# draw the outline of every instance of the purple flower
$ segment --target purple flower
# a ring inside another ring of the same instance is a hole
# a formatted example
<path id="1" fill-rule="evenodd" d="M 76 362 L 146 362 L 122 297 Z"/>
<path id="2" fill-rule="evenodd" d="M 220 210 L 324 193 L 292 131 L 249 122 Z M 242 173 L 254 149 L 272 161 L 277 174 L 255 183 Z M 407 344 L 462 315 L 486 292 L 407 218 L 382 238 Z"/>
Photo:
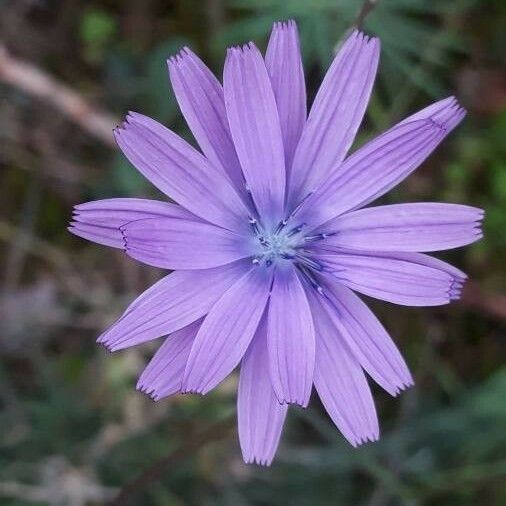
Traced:
<path id="1" fill-rule="evenodd" d="M 306 118 L 306 93 L 296 24 L 291 22 L 275 24 L 264 59 L 253 43 L 228 50 L 222 86 L 200 59 L 187 48 L 168 61 L 170 77 L 178 103 L 201 149 L 202 154 L 155 120 L 132 112 L 114 133 L 120 149 L 139 171 L 177 204 L 143 199 L 119 198 L 76 205 L 70 232 L 101 244 L 124 249 L 129 256 L 149 265 L 175 270 L 138 297 L 98 340 L 113 352 L 169 334 L 139 379 L 138 388 L 157 400 L 178 392 L 208 393 L 241 363 L 238 397 L 239 438 L 245 461 L 270 465 L 278 444 L 288 404 L 308 405 L 313 383 L 326 410 L 346 439 L 354 446 L 379 439 L 378 419 L 364 371 L 393 396 L 414 383 L 407 366 L 386 330 L 353 291 L 406 306 L 436 306 L 458 298 L 466 275 L 451 265 L 422 253 L 463 246 L 479 239 L 483 211 L 459 204 L 418 203 L 365 207 L 411 174 L 466 115 L 454 97 L 442 99 L 399 123 L 346 158 L 366 109 L 379 61 L 379 41 L 354 30 L 334 59 Z"/>

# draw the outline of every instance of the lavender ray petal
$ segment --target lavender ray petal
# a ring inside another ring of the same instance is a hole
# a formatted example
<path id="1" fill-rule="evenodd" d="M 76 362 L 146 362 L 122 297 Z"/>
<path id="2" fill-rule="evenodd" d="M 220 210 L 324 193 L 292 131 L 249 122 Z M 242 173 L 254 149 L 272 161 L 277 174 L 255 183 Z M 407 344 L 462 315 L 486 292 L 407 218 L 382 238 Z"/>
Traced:
<path id="1" fill-rule="evenodd" d="M 182 328 L 207 314 L 219 298 L 239 279 L 251 268 L 251 263 L 247 261 L 241 261 L 221 267 L 198 271 L 176 271 L 163 278 L 137 298 L 114 324 L 98 338 L 97 342 L 101 343 L 111 351 L 115 351 L 123 349 L 169 334 Z"/>
<path id="2" fill-rule="evenodd" d="M 368 441 L 376 441 L 379 437 L 379 426 L 375 406 L 367 380 L 360 364 L 348 347 L 340 329 L 329 316 L 328 312 L 329 308 L 324 308 L 324 300 L 314 289 L 308 288 L 308 297 L 315 322 L 316 340 L 316 360 L 314 378 L 315 387 L 326 410 L 331 418 L 347 440 L 355 447 Z"/>
<path id="3" fill-rule="evenodd" d="M 283 216 L 285 189 L 285 174 L 284 151 L 280 123 L 274 95 L 263 58 L 254 44 L 251 43 L 240 48 L 232 48 L 228 50 L 224 71 L 224 90 L 227 115 L 233 140 L 249 190 L 260 216 L 271 225 L 278 223 Z"/>
<path id="4" fill-rule="evenodd" d="M 379 59 L 380 44 L 378 39 L 366 37 L 363 33 L 355 30 L 347 39 L 337 54 L 324 79 L 315 99 L 295 153 L 289 183 L 289 208 L 292 209 L 304 196 L 312 191 L 334 171 L 343 160 L 353 141 L 364 115 L 372 89 Z"/>
<path id="5" fill-rule="evenodd" d="M 272 281 L 272 270 L 267 271 L 258 267 L 254 267 L 235 283 L 215 304 L 205 319 L 200 330 L 197 335 L 193 344 L 183 378 L 183 391 L 205 394 L 215 387 L 219 383 L 237 366 L 248 347 L 255 333 L 267 302 Z"/>
<path id="6" fill-rule="evenodd" d="M 383 388 L 393 396 L 413 384 L 413 379 L 405 362 L 396 346 L 387 332 L 378 320 L 365 304 L 349 289 L 328 275 L 324 275 L 324 287 L 327 301 L 326 306 L 327 312 L 334 325 L 338 328 L 349 349 L 369 375 Z"/>
<path id="7" fill-rule="evenodd" d="M 136 388 L 149 396 L 156 401 L 166 397 L 180 392 L 183 375 L 184 371 L 193 341 L 202 323 L 202 318 L 181 329 L 168 336 L 164 341 L 140 376 Z"/>
<path id="8" fill-rule="evenodd" d="M 178 55 L 167 60 L 171 83 L 180 108 L 192 132 L 203 152 L 210 162 L 227 174 L 239 194 L 246 198 L 247 196 L 242 171 L 231 136 L 226 113 L 223 89 L 219 81 L 204 63 L 188 48 L 184 48 Z"/>
<path id="9" fill-rule="evenodd" d="M 306 120 L 307 109 L 306 100 L 306 91 L 297 24 L 293 21 L 274 23 L 265 57 L 266 66 L 271 82 L 279 116 L 284 147 L 286 172 L 288 178 L 294 154 Z"/>
<path id="10" fill-rule="evenodd" d="M 121 237 L 121 233 L 118 230 L 107 227 L 75 222 L 71 222 L 67 229 L 68 231 L 77 236 L 92 242 L 115 248 L 123 248 L 123 241 Z"/>
<path id="11" fill-rule="evenodd" d="M 443 250 L 457 247 L 472 243 L 482 237 L 480 225 L 484 215 L 484 210 L 464 205 L 437 203 L 407 203 L 366 208 L 339 216 L 323 225 L 321 229 L 332 234 L 324 242 L 337 247 L 368 250 L 421 252 Z"/>
<path id="12" fill-rule="evenodd" d="M 237 402 L 239 438 L 244 461 L 248 463 L 256 463 L 262 465 L 270 465 L 277 449 L 288 407 L 286 404 L 280 404 L 272 388 L 268 369 L 267 330 L 266 319 L 264 315 L 249 347 L 242 360 L 241 367 Z"/>
<path id="13" fill-rule="evenodd" d="M 101 244 L 123 249 L 124 243 L 120 227 L 131 221 L 148 218 L 157 218 L 164 217 L 199 220 L 196 216 L 176 204 L 152 200 L 135 198 L 112 198 L 79 204 L 74 207 L 73 220 L 69 229 L 74 234 Z"/>
<path id="14" fill-rule="evenodd" d="M 309 401 L 313 380 L 315 353 L 315 339 L 313 322 L 309 305 L 302 285 L 292 263 L 285 266 L 277 266 L 271 293 L 268 316 L 267 338 L 269 359 L 269 367 L 272 386 L 280 403 L 294 403 L 306 407 Z"/>
<path id="15" fill-rule="evenodd" d="M 324 267 L 326 271 L 330 273 L 339 281 L 350 288 L 369 296 L 397 304 L 409 306 L 434 306 L 446 304 L 459 297 L 461 290 L 466 278 L 465 274 L 447 263 L 420 253 L 409 253 L 370 251 L 360 251 L 336 249 L 332 252 L 323 246 L 315 257 Z"/>
<path id="16" fill-rule="evenodd" d="M 147 179 L 189 211 L 208 221 L 234 231 L 245 231 L 249 227 L 247 220 L 250 213 L 226 176 L 203 156 L 182 139 L 159 123 L 143 115 L 130 112 L 122 126 L 114 131 L 117 143 L 127 158 Z"/>
<path id="17" fill-rule="evenodd" d="M 205 269 L 219 266 L 253 255 L 253 247 L 249 242 L 249 238 L 237 234 L 205 222 L 170 218 L 144 219 L 131 222 L 121 227 L 121 231 L 123 235 L 125 252 L 131 257 L 147 264 L 166 269 Z"/>
<path id="18" fill-rule="evenodd" d="M 344 161 L 340 166 L 304 203 L 298 214 L 298 219 L 308 223 L 308 230 L 313 229 L 326 222 L 349 211 L 362 207 L 385 193 L 398 184 L 416 169 L 434 150 L 445 137 L 464 117 L 465 113 L 455 100 L 444 100 L 414 115 L 415 120 L 407 119 L 368 143 Z"/>

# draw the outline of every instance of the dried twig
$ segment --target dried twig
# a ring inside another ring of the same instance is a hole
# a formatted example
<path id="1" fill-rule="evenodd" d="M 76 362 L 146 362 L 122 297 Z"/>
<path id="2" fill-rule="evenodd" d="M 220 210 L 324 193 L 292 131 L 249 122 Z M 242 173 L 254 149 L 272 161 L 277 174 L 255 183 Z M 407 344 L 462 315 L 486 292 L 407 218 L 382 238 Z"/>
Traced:
<path id="1" fill-rule="evenodd" d="M 71 120 L 93 136 L 108 146 L 115 147 L 112 129 L 119 122 L 114 116 L 91 105 L 87 100 L 74 90 L 37 67 L 14 57 L 9 53 L 4 45 L 0 41 L 0 80 L 30 95 L 38 98 L 50 104 Z"/>

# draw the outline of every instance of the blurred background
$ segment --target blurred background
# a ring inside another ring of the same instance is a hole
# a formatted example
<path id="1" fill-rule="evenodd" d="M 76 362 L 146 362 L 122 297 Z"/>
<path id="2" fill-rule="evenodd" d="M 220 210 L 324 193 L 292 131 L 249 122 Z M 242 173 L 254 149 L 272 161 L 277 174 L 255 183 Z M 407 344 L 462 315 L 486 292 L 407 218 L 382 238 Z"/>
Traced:
<path id="1" fill-rule="evenodd" d="M 382 38 L 383 50 L 375 91 L 358 143 L 433 100 L 456 93 L 470 114 L 426 164 L 383 201 L 448 201 L 486 208 L 485 239 L 470 247 L 443 255 L 471 276 L 462 301 L 438 308 L 409 308 L 368 300 L 403 352 L 415 376 L 416 386 L 396 400 L 373 386 L 382 428 L 381 442 L 352 450 L 324 413 L 315 395 L 308 410 L 291 409 L 277 457 L 271 469 L 243 465 L 235 428 L 236 378 L 231 378 L 207 397 L 180 396 L 156 403 L 134 390 L 136 380 L 158 342 L 110 355 L 94 340 L 133 298 L 163 274 L 135 263 L 120 252 L 75 238 L 65 230 L 74 203 L 115 196 L 158 196 L 116 149 L 110 131 L 129 108 L 151 115 L 193 142 L 178 110 L 167 79 L 165 59 L 187 43 L 220 75 L 226 46 L 252 39 L 264 49 L 273 20 L 293 18 L 299 22 L 310 101 L 316 91 L 337 45 L 356 18 L 361 2 L 354 0 L 85 0 L 0 0 L 0 505 L 101 505 L 113 500 L 126 487 L 114 504 L 165 505 L 354 505 L 506 505 L 506 369 L 504 365 L 506 308 L 506 87 L 505 61 L 506 3 L 502 0 L 384 0 L 366 17 L 365 30 Z"/>

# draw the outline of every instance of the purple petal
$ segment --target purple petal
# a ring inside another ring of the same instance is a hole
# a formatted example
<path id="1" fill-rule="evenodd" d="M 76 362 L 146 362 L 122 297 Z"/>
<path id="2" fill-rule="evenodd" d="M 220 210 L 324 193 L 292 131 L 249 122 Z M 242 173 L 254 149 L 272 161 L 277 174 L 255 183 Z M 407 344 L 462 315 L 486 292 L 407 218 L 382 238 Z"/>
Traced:
<path id="1" fill-rule="evenodd" d="M 158 219 L 147 219 L 131 222 L 121 227 L 124 239 L 125 251 L 129 256 L 147 264 L 166 269 L 205 269 L 220 266 L 252 255 L 253 249 L 248 238 L 205 222 L 171 218 L 162 218 Z"/>
<path id="2" fill-rule="evenodd" d="M 238 415 L 238 427 L 240 443 L 245 463 L 256 463 L 262 465 L 270 465 L 277 449 L 288 407 L 284 404 L 279 404 L 272 388 L 268 368 L 267 338 L 266 331 L 266 317 L 261 320 L 254 337 L 242 361 L 241 366 L 237 405 Z"/>
<path id="3" fill-rule="evenodd" d="M 76 235 L 101 244 L 118 248 L 124 248 L 124 242 L 120 227 L 132 221 L 141 219 L 166 217 L 175 218 L 199 220 L 198 218 L 180 206 L 170 203 L 146 199 L 130 198 L 115 198 L 88 202 L 74 206 L 73 221 L 68 230 Z"/>
<path id="4" fill-rule="evenodd" d="M 444 100 L 414 115 L 415 120 L 407 119 L 368 143 L 347 159 L 342 164 L 318 190 L 306 200 L 298 215 L 298 219 L 308 223 L 314 228 L 346 212 L 363 206 L 381 196 L 399 183 L 415 170 L 432 152 L 446 136 L 464 117 L 465 113 L 455 100 Z"/>
<path id="5" fill-rule="evenodd" d="M 186 368 L 183 381 L 183 391 L 205 394 L 215 387 L 219 383 L 237 366 L 248 347 L 255 333 L 267 302 L 272 281 L 272 272 L 258 267 L 254 267 L 231 287 L 215 304 L 205 319 L 200 330 L 195 339 Z"/>
<path id="6" fill-rule="evenodd" d="M 168 60 L 168 65 L 171 82 L 180 108 L 192 132 L 206 157 L 217 167 L 223 170 L 233 183 L 238 193 L 246 197 L 244 178 L 231 136 L 226 113 L 223 90 L 221 85 L 214 75 L 202 61 L 188 48 L 184 48 L 178 55 Z"/>
<path id="7" fill-rule="evenodd" d="M 329 415 L 347 440 L 354 446 L 370 441 L 376 441 L 379 437 L 379 429 L 377 416 L 374 403 L 368 383 L 360 365 L 349 349 L 339 327 L 334 324 L 335 317 L 330 318 L 328 312 L 334 311 L 314 289 L 308 289 L 308 297 L 314 317 L 316 336 L 316 360 L 314 378 L 315 387 L 322 402 Z"/>
<path id="8" fill-rule="evenodd" d="M 217 300 L 239 279 L 250 269 L 251 263 L 247 261 L 241 261 L 221 267 L 199 271 L 177 271 L 163 278 L 137 298 L 127 309 L 120 319 L 111 327 L 99 337 L 97 341 L 103 344 L 111 351 L 115 351 L 139 344 L 173 332 L 186 326 L 208 313 Z"/>
<path id="9" fill-rule="evenodd" d="M 310 397 L 313 379 L 315 352 L 315 340 L 313 322 L 309 305 L 303 288 L 292 263 L 277 266 L 271 293 L 268 316 L 268 338 L 269 366 L 272 386 L 280 403 L 295 403 L 306 408 Z"/>
<path id="10" fill-rule="evenodd" d="M 338 328 L 347 346 L 360 364 L 377 383 L 393 396 L 413 384 L 413 380 L 404 360 L 387 332 L 367 306 L 350 290 L 326 275 L 325 280 L 325 291 L 327 300 L 333 310 L 327 312 L 334 325 Z"/>
<path id="11" fill-rule="evenodd" d="M 202 323 L 201 319 L 171 334 L 170 336 L 166 338 L 141 375 L 137 384 L 136 388 L 150 396 L 153 400 L 157 401 L 163 398 L 180 392 L 183 375 L 193 341 Z"/>
<path id="12" fill-rule="evenodd" d="M 375 252 L 368 252 L 336 249 L 332 254 L 322 248 L 321 253 L 316 256 L 319 263 L 339 281 L 354 290 L 370 296 L 397 304 L 412 306 L 435 306 L 449 303 L 452 300 L 459 298 L 462 286 L 466 278 L 465 274 L 452 266 L 440 260 L 419 253 Z"/>
<path id="13" fill-rule="evenodd" d="M 283 214 L 285 185 L 285 174 L 284 151 L 280 123 L 274 95 L 264 61 L 260 53 L 253 43 L 241 47 L 228 49 L 224 72 L 224 89 L 228 120 L 235 146 L 247 184 L 260 215 L 272 225 L 280 220 Z"/>
<path id="14" fill-rule="evenodd" d="M 292 208 L 306 195 L 312 191 L 339 166 L 351 146 L 366 110 L 376 73 L 379 57 L 380 44 L 378 39 L 370 39 L 358 31 L 353 31 L 336 56 L 323 81 L 312 107 L 295 154 L 289 182 L 289 202 Z"/>
<path id="15" fill-rule="evenodd" d="M 356 249 L 388 251 L 405 251 L 418 252 L 444 250 L 469 244 L 481 238 L 480 223 L 485 213 L 480 209 L 463 205 L 435 203 L 408 203 L 366 208 L 339 216 L 322 227 L 326 233 L 333 234 L 324 241 L 333 246 Z"/>
<path id="16" fill-rule="evenodd" d="M 125 155 L 136 168 L 157 187 L 192 213 L 208 221 L 232 230 L 248 230 L 248 221 L 249 211 L 226 176 L 203 156 L 182 139 L 159 123 L 143 115 L 130 112 L 121 128 L 114 130 L 116 140 Z"/>
<path id="17" fill-rule="evenodd" d="M 274 23 L 265 58 L 266 67 L 270 78 L 276 101 L 280 122 L 284 148 L 286 172 L 289 174 L 296 147 L 306 120 L 306 91 L 297 26 L 294 21 Z"/>

